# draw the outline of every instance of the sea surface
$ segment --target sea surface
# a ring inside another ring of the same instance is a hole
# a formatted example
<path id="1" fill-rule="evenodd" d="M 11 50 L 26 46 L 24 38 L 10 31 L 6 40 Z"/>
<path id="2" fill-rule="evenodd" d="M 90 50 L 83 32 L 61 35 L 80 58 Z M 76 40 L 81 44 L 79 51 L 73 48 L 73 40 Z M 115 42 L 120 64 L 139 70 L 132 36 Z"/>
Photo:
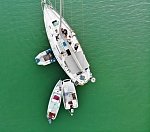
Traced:
<path id="1" fill-rule="evenodd" d="M 63 16 L 75 32 L 81 44 L 87 59 L 90 65 L 91 71 L 96 79 L 95 83 L 90 82 L 83 86 L 76 87 L 79 103 L 79 108 L 75 110 L 74 116 L 72 118 L 64 108 L 62 103 L 56 120 L 50 125 L 47 120 L 46 115 L 48 102 L 52 91 L 55 85 L 60 78 L 68 78 L 57 62 L 51 65 L 45 66 L 37 66 L 34 59 L 37 54 L 49 48 L 49 43 L 46 35 L 41 7 L 40 0 L 13 0 L 7 1 L 1 0 L 0 3 L 0 64 L 0 132 L 150 132 L 150 0 L 63 0 Z M 52 2 L 59 12 L 59 1 L 52 0 Z"/>

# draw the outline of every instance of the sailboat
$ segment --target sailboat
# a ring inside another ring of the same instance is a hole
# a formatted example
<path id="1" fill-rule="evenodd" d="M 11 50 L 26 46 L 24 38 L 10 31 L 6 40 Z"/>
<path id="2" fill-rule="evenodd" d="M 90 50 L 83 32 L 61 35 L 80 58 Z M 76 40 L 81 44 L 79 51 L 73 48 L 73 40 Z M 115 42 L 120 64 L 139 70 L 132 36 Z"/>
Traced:
<path id="1" fill-rule="evenodd" d="M 62 16 L 62 0 L 60 0 L 60 14 L 58 14 L 56 10 L 53 7 L 51 3 L 46 0 L 42 0 L 42 3 L 41 1 L 43 11 L 45 27 L 50 46 L 56 59 L 62 68 L 70 78 L 75 85 L 83 85 L 89 81 L 90 80 L 95 83 L 95 79 L 96 78 L 92 77 L 92 73 L 90 71 L 90 66 L 87 60 L 79 42 L 74 31 L 71 28 Z"/>
<path id="2" fill-rule="evenodd" d="M 56 119 L 60 106 L 61 102 L 62 94 L 62 80 L 59 80 L 55 86 L 51 95 L 48 106 L 47 113 L 47 117 L 50 124 L 52 123 L 52 120 Z"/>

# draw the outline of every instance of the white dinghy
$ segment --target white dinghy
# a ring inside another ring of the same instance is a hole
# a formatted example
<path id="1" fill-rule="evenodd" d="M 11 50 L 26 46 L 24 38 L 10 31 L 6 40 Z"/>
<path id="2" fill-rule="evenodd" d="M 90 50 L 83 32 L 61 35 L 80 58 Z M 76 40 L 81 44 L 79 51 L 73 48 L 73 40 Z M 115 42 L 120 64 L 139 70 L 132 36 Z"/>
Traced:
<path id="1" fill-rule="evenodd" d="M 52 50 L 50 49 L 47 50 L 40 53 L 35 57 L 35 62 L 36 60 L 37 65 L 41 65 L 46 66 L 46 65 L 54 63 L 56 60 L 57 59 L 52 56 Z"/>
<path id="2" fill-rule="evenodd" d="M 62 93 L 63 97 L 62 95 L 63 99 L 64 107 L 67 111 L 68 109 L 71 115 L 72 116 L 74 112 L 74 108 L 78 108 L 78 101 L 76 92 L 75 87 L 73 83 L 70 79 L 65 79 L 67 80 L 63 80 L 62 83 Z"/>
<path id="3" fill-rule="evenodd" d="M 53 121 L 56 117 L 60 107 L 62 94 L 62 82 L 63 81 L 59 80 L 55 87 L 54 88 L 54 89 L 51 95 L 48 106 L 47 113 L 47 117 L 50 124 L 52 123 L 52 119 Z"/>
<path id="4" fill-rule="evenodd" d="M 81 47 L 80 43 L 79 43 L 75 33 L 70 27 L 67 23 L 62 16 L 62 0 L 60 0 L 60 13 L 59 15 L 53 7 L 52 4 L 47 2 L 46 0 L 42 0 L 42 4 L 44 17 L 44 21 L 47 35 L 49 42 L 55 57 L 60 65 L 66 73 L 69 76 L 76 86 L 79 85 L 83 85 L 93 78 L 92 75 L 92 73 L 90 71 L 90 66 Z"/>

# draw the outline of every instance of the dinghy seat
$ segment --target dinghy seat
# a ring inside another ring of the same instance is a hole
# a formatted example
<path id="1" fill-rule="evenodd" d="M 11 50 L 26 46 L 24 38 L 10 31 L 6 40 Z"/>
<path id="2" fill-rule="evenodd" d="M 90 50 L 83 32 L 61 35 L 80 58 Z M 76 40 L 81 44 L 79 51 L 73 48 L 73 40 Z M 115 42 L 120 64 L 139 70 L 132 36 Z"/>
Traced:
<path id="1" fill-rule="evenodd" d="M 55 113 L 49 112 L 49 118 L 51 119 L 55 117 Z"/>
<path id="2" fill-rule="evenodd" d="M 59 96 L 55 95 L 54 95 L 53 99 L 55 100 L 59 100 Z"/>
<path id="3" fill-rule="evenodd" d="M 73 102 L 71 101 L 69 101 L 68 104 L 73 104 Z"/>
<path id="4" fill-rule="evenodd" d="M 43 57 L 45 61 L 53 59 L 52 58 L 52 56 L 48 54 L 48 55 L 43 56 Z"/>

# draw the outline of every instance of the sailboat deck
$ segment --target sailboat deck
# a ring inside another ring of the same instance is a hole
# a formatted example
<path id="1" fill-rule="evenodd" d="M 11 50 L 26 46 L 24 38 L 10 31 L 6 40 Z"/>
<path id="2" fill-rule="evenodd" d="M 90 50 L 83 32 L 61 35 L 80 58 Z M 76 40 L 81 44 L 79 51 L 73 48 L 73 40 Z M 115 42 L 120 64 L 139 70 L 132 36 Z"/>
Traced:
<path id="1" fill-rule="evenodd" d="M 47 35 L 50 42 L 51 47 L 56 58 L 59 63 L 64 70 L 73 81 L 82 84 L 86 83 L 91 77 L 90 68 L 89 70 L 89 65 L 86 59 L 80 44 L 79 43 L 77 39 L 76 35 L 73 30 L 72 30 L 64 19 L 62 17 L 61 24 L 60 26 L 60 17 L 58 13 L 47 5 L 45 5 L 44 10 L 44 18 Z M 61 29 L 60 27 L 61 25 Z"/>

